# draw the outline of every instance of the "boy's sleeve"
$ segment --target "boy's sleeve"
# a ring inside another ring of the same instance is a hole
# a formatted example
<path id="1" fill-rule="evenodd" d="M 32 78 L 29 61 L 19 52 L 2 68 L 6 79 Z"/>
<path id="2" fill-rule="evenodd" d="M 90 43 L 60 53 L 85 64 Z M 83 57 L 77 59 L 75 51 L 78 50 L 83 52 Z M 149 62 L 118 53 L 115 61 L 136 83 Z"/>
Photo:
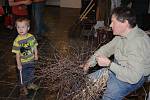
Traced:
<path id="1" fill-rule="evenodd" d="M 34 36 L 33 46 L 34 48 L 38 46 L 38 43 L 36 39 L 35 38 Z"/>
<path id="2" fill-rule="evenodd" d="M 14 53 L 20 53 L 20 48 L 18 43 L 16 39 L 13 44 L 12 51 Z"/>

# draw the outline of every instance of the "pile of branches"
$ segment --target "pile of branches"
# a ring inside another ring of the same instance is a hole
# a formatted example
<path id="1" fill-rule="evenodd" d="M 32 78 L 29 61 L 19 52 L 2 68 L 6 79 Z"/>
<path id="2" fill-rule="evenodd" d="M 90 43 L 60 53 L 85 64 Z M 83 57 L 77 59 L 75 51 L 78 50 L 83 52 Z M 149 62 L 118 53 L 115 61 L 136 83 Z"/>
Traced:
<path id="1" fill-rule="evenodd" d="M 93 81 L 89 79 L 87 82 L 86 86 L 87 87 L 75 95 L 73 99 L 71 100 L 80 100 L 78 99 L 83 100 L 96 100 L 101 99 L 99 98 L 103 95 L 103 91 L 105 90 L 107 79 L 108 81 L 108 69 L 105 69 L 101 76 L 99 76 L 99 78 L 97 80 Z"/>
<path id="2" fill-rule="evenodd" d="M 42 55 L 41 56 L 40 60 L 37 65 L 38 65 L 37 69 L 36 70 L 36 74 L 38 78 L 42 78 L 43 86 L 44 87 L 48 88 L 49 92 L 52 93 L 56 93 L 56 100 L 93 100 L 100 96 L 102 93 L 106 84 L 107 79 L 107 75 L 106 73 L 102 76 L 95 82 L 90 81 L 88 77 L 87 78 L 87 73 L 84 72 L 82 68 L 79 67 L 80 65 L 85 63 L 89 57 L 93 54 L 93 51 L 86 48 L 83 49 L 83 47 L 79 49 L 80 48 L 75 48 L 70 46 L 68 51 L 67 49 L 67 55 L 62 54 L 60 53 L 61 51 L 54 50 L 54 51 L 53 55 L 46 56 Z"/>

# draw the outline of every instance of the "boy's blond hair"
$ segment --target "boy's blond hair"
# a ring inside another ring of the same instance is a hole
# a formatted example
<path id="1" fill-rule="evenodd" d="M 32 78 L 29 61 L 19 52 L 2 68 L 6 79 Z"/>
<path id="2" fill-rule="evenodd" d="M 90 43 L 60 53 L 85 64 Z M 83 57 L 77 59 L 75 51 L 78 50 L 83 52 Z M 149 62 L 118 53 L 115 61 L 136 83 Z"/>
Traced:
<path id="1" fill-rule="evenodd" d="M 15 26 L 17 26 L 17 22 L 25 22 L 28 27 L 30 27 L 30 20 L 28 18 L 22 17 L 20 18 L 18 18 L 15 23 Z"/>

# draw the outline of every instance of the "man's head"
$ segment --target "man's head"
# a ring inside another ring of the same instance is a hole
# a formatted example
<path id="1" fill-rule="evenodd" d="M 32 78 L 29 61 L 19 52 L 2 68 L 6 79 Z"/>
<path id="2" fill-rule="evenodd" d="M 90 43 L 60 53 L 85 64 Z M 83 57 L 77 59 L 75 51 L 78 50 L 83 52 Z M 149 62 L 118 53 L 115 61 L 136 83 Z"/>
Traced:
<path id="1" fill-rule="evenodd" d="M 29 20 L 26 18 L 22 18 L 24 17 L 17 19 L 16 22 L 16 26 L 17 30 L 20 35 L 24 35 L 29 31 L 30 27 L 30 20 Z"/>
<path id="2" fill-rule="evenodd" d="M 112 12 L 111 23 L 110 27 L 112 27 L 113 33 L 115 35 L 123 36 L 126 35 L 126 34 L 128 31 L 136 26 L 136 17 L 133 10 L 129 8 L 125 7 L 119 7 L 115 8 Z"/>

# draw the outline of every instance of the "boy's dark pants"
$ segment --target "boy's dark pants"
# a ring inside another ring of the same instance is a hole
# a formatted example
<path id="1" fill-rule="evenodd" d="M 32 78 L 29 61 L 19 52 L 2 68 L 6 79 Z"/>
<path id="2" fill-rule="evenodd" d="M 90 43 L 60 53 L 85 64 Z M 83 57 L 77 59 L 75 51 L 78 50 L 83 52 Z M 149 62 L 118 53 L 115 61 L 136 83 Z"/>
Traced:
<path id="1" fill-rule="evenodd" d="M 34 78 L 35 66 L 34 62 L 28 62 L 30 63 L 23 64 L 22 67 L 23 67 L 22 70 L 22 74 L 23 84 L 26 86 L 31 83 L 32 83 Z"/>

